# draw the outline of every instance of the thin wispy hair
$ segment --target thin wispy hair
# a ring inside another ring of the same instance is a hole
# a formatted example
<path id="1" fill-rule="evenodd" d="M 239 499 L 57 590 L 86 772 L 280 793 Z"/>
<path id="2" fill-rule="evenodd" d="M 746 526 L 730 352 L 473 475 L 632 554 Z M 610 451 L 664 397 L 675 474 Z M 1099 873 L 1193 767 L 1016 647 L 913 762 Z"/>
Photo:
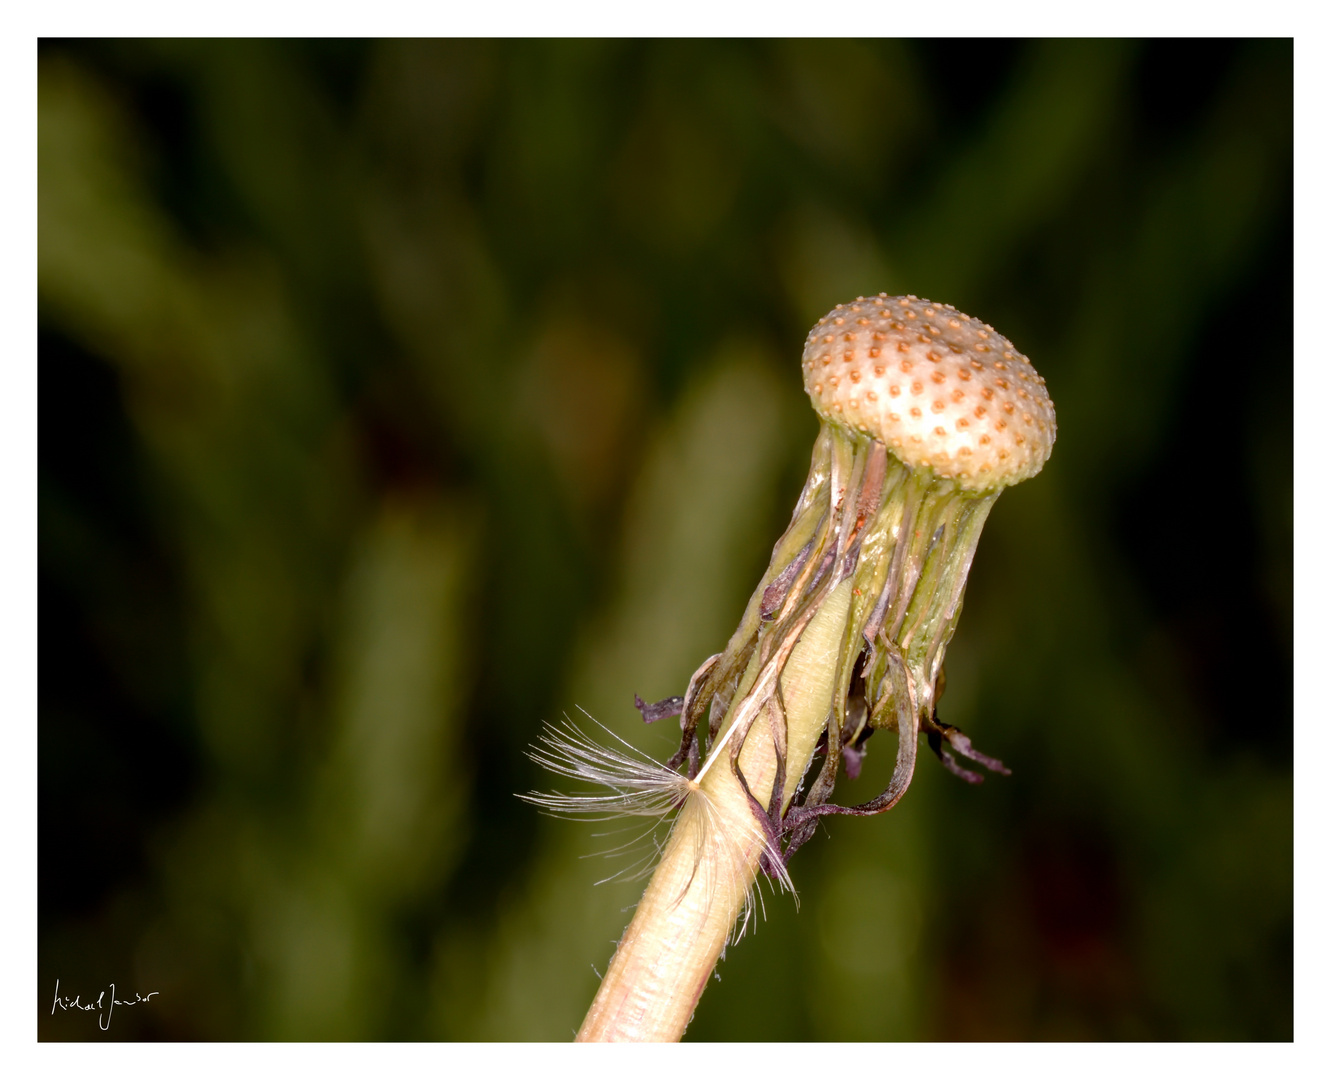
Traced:
<path id="1" fill-rule="evenodd" d="M 698 810 L 688 818 L 694 870 L 679 899 L 683 899 L 699 874 L 706 896 L 716 896 L 717 874 L 731 877 L 745 875 L 743 908 L 730 934 L 731 943 L 742 937 L 753 915 L 755 895 L 765 917 L 765 907 L 754 868 L 743 854 L 743 848 L 760 842 L 775 873 L 775 887 L 796 894 L 778 846 L 771 840 L 755 815 L 741 816 L 747 835 L 735 836 L 736 817 L 722 814 L 706 791 L 699 784 L 659 762 L 580 710 L 606 737 L 604 743 L 589 736 L 566 716 L 562 725 L 546 724 L 537 745 L 528 750 L 528 758 L 555 774 L 596 786 L 598 792 L 530 792 L 519 797 L 553 816 L 594 821 L 608 821 L 627 817 L 649 819 L 652 825 L 628 841 L 598 855 L 609 856 L 637 855 L 645 842 L 649 848 L 628 867 L 603 880 L 637 880 L 653 871 L 665 847 L 658 839 L 660 826 L 673 820 L 676 829 L 686 822 L 678 813 L 689 802 Z"/>

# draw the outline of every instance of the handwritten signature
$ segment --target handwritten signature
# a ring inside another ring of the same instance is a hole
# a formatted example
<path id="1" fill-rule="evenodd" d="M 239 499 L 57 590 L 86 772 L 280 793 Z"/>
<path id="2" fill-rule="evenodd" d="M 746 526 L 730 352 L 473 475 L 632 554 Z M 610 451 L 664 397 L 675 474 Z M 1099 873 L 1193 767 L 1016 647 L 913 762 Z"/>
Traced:
<path id="1" fill-rule="evenodd" d="M 94 1002 L 82 1003 L 78 994 L 71 998 L 61 996 L 59 980 L 57 977 L 53 1007 L 50 1014 L 55 1015 L 56 1010 L 94 1012 L 98 1013 L 98 1025 L 101 1031 L 109 1030 L 111 1016 L 116 1006 L 132 1006 L 146 1002 L 159 993 L 155 991 L 143 996 L 136 992 L 133 1000 L 124 1000 L 116 998 L 116 985 L 111 983 L 108 990 L 101 991 Z"/>

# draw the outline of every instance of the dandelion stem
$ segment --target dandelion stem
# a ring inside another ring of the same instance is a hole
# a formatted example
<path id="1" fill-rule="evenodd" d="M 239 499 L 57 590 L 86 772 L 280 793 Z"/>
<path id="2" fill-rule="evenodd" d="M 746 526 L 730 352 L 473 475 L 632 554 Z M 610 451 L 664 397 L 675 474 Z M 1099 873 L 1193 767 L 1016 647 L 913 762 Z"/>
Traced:
<path id="1" fill-rule="evenodd" d="M 734 926 L 745 914 L 763 853 L 771 848 L 734 772 L 718 768 L 695 780 L 697 791 L 683 807 L 657 867 L 578 1034 L 578 1041 L 667 1041 L 680 1039 Z M 788 803 L 803 776 L 825 723 L 852 586 L 845 580 L 814 612 L 778 670 L 789 730 L 783 803 Z M 764 707 L 753 723 L 739 756 L 739 765 L 755 797 L 766 802 L 778 769 L 771 710 Z M 710 751 L 709 763 L 717 758 L 729 732 L 742 726 L 741 703 L 761 700 L 742 683 L 724 732 Z M 746 682 L 757 683 L 756 657 Z"/>

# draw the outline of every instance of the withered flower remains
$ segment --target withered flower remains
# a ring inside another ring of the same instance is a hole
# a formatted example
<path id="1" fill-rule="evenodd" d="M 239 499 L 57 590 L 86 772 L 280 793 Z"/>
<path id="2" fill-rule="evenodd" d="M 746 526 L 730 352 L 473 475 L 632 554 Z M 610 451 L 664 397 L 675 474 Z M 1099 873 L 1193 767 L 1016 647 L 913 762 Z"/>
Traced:
<path id="1" fill-rule="evenodd" d="M 984 522 L 1001 490 L 1040 472 L 1056 436 L 1055 413 L 1043 380 L 1006 338 L 953 308 L 915 298 L 879 296 L 836 307 L 809 332 L 803 355 L 804 386 L 822 422 L 806 484 L 767 570 L 726 648 L 697 669 L 683 697 L 641 707 L 646 720 L 680 714 L 682 746 L 663 768 L 630 750 L 608 751 L 572 732 L 551 732 L 536 759 L 559 772 L 605 785 L 609 795 L 531 797 L 552 810 L 658 814 L 680 806 L 673 832 L 580 1033 L 580 1039 L 678 1039 L 761 870 L 788 885 L 786 863 L 825 814 L 877 814 L 892 808 L 910 784 L 921 730 L 949 769 L 966 780 L 980 780 L 951 753 L 999 772 L 1007 771 L 935 715 L 945 651 L 957 625 L 968 572 Z M 841 769 L 856 776 L 869 735 L 885 728 L 899 734 L 895 769 L 887 789 L 867 803 L 846 807 L 830 801 Z M 823 764 L 806 779 L 820 750 Z"/>

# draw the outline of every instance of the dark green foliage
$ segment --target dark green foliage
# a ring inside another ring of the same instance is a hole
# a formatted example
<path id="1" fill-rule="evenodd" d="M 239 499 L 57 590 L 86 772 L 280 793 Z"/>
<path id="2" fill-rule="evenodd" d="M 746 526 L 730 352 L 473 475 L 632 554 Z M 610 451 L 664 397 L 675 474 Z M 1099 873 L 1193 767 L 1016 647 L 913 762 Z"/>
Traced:
<path id="1" fill-rule="evenodd" d="M 904 802 L 880 819 L 828 821 L 791 864 L 803 906 L 768 898 L 768 920 L 728 954 L 689 1031 L 690 1039 L 1288 1039 L 1292 1037 L 1292 46 L 1287 42 L 180 42 L 43 43 L 39 53 L 39 1002 L 107 985 L 160 994 L 99 1032 L 93 1018 L 38 1009 L 41 1038 L 566 1038 L 579 1021 L 637 890 L 576 857 L 617 843 L 539 816 L 512 793 L 549 784 L 522 755 L 542 724 L 579 706 L 663 759 L 674 747 L 669 720 L 645 729 L 632 703 L 682 693 L 689 672 L 725 643 L 789 516 L 818 426 L 799 388 L 806 329 L 834 303 L 877 291 L 933 297 L 993 324 L 1034 361 L 1058 407 L 1059 439 L 1045 472 L 998 501 L 979 546 L 939 713 L 1014 770 L 969 788 L 924 755 Z M 891 775 L 892 736 L 880 733 L 843 803 L 872 797 Z"/>

